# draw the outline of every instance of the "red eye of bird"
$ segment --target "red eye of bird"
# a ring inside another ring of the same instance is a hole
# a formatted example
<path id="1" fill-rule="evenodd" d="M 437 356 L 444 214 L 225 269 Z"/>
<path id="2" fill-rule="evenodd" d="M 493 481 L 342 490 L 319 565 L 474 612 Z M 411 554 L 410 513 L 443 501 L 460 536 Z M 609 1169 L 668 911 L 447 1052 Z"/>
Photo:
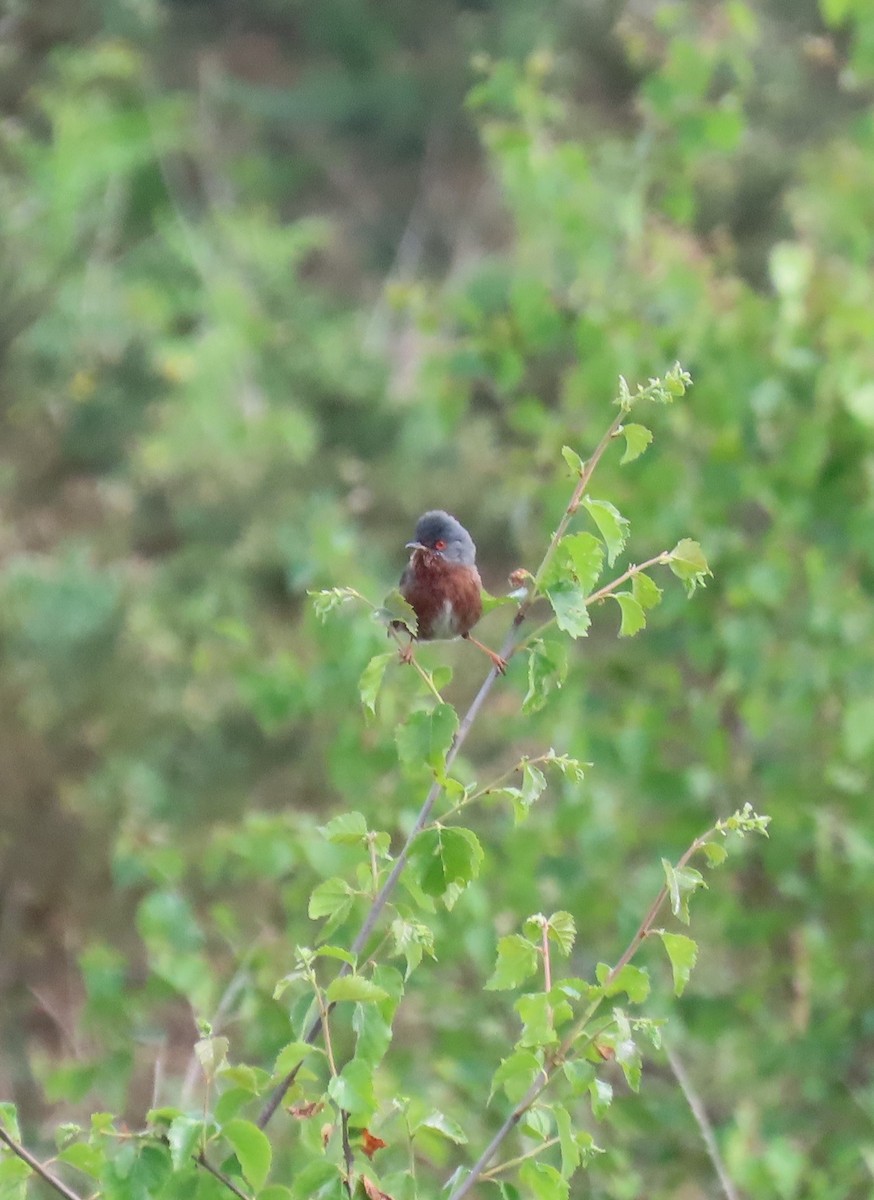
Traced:
<path id="1" fill-rule="evenodd" d="M 446 543 L 443 539 L 438 539 L 435 543 L 435 549 L 439 551 L 443 551 L 446 547 Z"/>

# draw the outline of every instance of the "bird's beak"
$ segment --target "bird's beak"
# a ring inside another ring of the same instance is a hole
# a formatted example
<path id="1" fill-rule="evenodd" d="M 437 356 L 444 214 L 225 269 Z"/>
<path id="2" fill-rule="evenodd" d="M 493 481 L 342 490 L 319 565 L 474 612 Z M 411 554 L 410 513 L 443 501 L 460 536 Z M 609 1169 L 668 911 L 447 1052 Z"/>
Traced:
<path id="1" fill-rule="evenodd" d="M 410 549 L 416 549 L 425 550 L 428 548 L 421 543 L 416 541 L 413 541 L 406 544 L 405 548 Z"/>

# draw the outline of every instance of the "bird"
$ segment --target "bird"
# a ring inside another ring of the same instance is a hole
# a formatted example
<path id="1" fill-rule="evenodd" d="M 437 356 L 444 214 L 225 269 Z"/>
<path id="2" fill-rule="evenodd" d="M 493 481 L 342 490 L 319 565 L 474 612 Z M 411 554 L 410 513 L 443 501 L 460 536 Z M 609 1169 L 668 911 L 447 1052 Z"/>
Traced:
<path id="1" fill-rule="evenodd" d="M 470 632 L 483 614 L 482 583 L 476 564 L 476 547 L 469 533 L 457 519 L 443 510 L 433 510 L 424 513 L 417 522 L 414 539 L 405 545 L 412 553 L 398 585 L 401 594 L 414 610 L 417 618 L 417 640 L 451 640 L 459 637 L 468 641 L 486 654 L 497 671 L 503 675 L 507 664 L 503 658 L 473 637 Z M 408 663 L 412 656 L 412 642 L 400 652 L 402 659 Z"/>

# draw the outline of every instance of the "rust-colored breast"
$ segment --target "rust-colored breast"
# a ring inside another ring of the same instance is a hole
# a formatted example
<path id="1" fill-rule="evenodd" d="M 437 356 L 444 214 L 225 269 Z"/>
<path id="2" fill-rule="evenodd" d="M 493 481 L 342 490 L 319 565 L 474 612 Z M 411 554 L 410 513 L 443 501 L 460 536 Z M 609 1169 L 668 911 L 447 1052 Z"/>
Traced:
<path id="1" fill-rule="evenodd" d="M 477 568 L 447 562 L 441 555 L 416 549 L 400 581 L 400 591 L 416 613 L 418 621 L 418 637 L 422 640 L 452 639 L 468 633 L 482 616 L 481 581 Z"/>

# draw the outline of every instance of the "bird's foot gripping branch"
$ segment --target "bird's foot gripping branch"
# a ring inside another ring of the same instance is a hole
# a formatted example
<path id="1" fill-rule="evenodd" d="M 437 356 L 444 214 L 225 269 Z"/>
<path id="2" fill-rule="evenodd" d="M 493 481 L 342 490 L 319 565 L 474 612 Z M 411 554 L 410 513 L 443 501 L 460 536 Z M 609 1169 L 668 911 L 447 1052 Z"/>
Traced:
<path id="1" fill-rule="evenodd" d="M 132 1135 L 105 1113 L 89 1129 L 65 1133 L 54 1161 L 42 1162 L 24 1149 L 11 1107 L 0 1107 L 0 1182 L 39 1176 L 43 1185 L 75 1200 L 111 1176 L 149 1178 L 150 1194 L 234 1195 L 249 1200 L 363 1196 L 375 1200 L 414 1200 L 446 1186 L 451 1200 L 460 1200 L 480 1181 L 513 1182 L 537 1198 L 564 1200 L 572 1175 L 597 1157 L 596 1126 L 610 1105 L 615 1084 L 641 1085 L 641 1041 L 660 1046 L 661 1022 L 635 1012 L 651 990 L 648 970 L 632 961 L 649 941 L 661 943 L 678 996 L 690 977 L 698 949 L 689 935 L 660 921 L 689 922 L 689 901 L 706 882 L 697 864 L 715 868 L 724 860 L 731 836 L 765 831 L 767 820 L 745 807 L 696 838 L 678 858 L 663 858 L 663 881 L 624 949 L 592 973 L 564 971 L 585 916 L 562 909 L 529 917 L 504 913 L 511 930 L 499 937 L 491 916 L 463 910 L 465 891 L 488 866 L 479 815 L 505 804 L 516 823 L 527 820 L 552 779 L 578 788 L 590 765 L 561 750 L 513 751 L 496 777 L 477 780 L 459 757 L 505 665 L 525 720 L 547 718 L 573 667 L 568 644 L 587 635 L 597 612 L 610 601 L 618 607 L 620 638 L 643 631 L 663 596 L 658 572 L 665 567 L 692 595 L 711 574 L 700 546 L 685 537 L 635 564 L 621 565 L 630 524 L 612 503 L 589 490 L 598 464 L 614 445 L 628 464 L 647 450 L 653 435 L 637 416 L 649 404 L 667 404 L 686 393 L 690 378 L 679 366 L 633 392 L 621 381 L 614 417 L 587 458 L 566 445 L 562 458 L 571 475 L 568 501 L 536 569 L 513 572 L 511 596 L 479 602 L 469 585 L 478 581 L 471 535 L 440 509 L 421 518 L 400 589 L 376 606 L 352 588 L 338 587 L 313 595 L 320 619 L 357 604 L 369 606 L 415 670 L 390 671 L 397 650 L 380 650 L 364 665 L 359 684 L 361 703 L 371 722 L 394 724 L 392 712 L 405 714 L 393 731 L 395 762 L 385 770 L 403 777 L 403 795 L 419 782 L 424 790 L 416 815 L 386 819 L 383 798 L 361 794 L 360 810 L 337 815 L 319 829 L 305 861 L 317 865 L 342 863 L 342 871 L 328 869 L 311 890 L 307 915 L 318 930 L 290 929 L 289 970 L 276 986 L 277 1020 L 288 1034 L 269 1064 L 233 1061 L 230 1039 L 207 1025 L 195 1050 L 203 1079 L 200 1105 L 155 1108 L 145 1129 Z M 440 976 L 438 937 L 463 920 L 466 934 L 498 945 L 494 970 L 470 990 L 508 1030 L 480 1095 L 466 1082 L 462 1064 L 421 1058 L 418 1095 L 397 1094 L 391 1040 L 411 977 L 428 970 L 427 1009 L 419 987 L 406 1023 L 414 1022 L 423 1045 L 432 1040 L 452 985 Z M 420 662 L 420 642 L 471 633 L 482 606 L 511 613 L 502 646 L 467 710 L 460 715 L 444 695 L 452 672 Z M 518 992 L 511 1008 L 495 1010 L 495 993 Z M 83 1190 L 65 1182 L 77 1170 L 92 1181 Z M 656 830 L 651 839 L 654 862 L 664 850 Z M 384 824 L 404 831 L 399 847 Z"/>

